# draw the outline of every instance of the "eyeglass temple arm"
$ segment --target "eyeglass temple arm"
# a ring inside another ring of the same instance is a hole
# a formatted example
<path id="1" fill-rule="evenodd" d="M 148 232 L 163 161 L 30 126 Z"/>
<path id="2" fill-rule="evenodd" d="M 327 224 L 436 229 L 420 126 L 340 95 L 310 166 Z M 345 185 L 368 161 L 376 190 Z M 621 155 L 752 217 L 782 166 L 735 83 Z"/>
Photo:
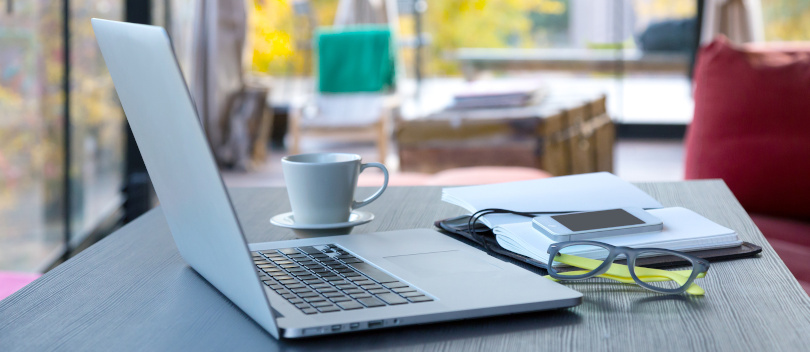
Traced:
<path id="1" fill-rule="evenodd" d="M 674 281 L 684 286 L 692 272 L 691 270 L 671 271 L 635 266 L 635 272 L 640 281 L 647 282 Z M 569 274 L 574 275 L 584 274 L 596 268 L 604 261 L 563 254 L 559 253 L 553 260 L 566 264 L 588 270 L 569 272 Z M 626 265 L 613 263 L 606 272 L 596 276 L 606 278 L 625 283 L 635 283 L 630 274 L 629 269 Z M 704 290 L 693 282 L 685 292 L 695 295 L 701 295 L 706 294 Z M 697 278 L 705 277 L 706 272 L 698 273 Z"/>

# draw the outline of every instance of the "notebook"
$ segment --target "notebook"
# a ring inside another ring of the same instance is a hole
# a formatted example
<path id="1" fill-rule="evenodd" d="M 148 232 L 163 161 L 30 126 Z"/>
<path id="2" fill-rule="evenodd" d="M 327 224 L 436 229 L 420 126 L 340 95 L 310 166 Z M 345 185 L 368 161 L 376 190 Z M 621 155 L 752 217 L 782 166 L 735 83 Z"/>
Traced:
<path id="1" fill-rule="evenodd" d="M 616 246 L 659 248 L 686 252 L 690 251 L 723 248 L 737 247 L 743 244 L 734 231 L 718 224 L 688 209 L 680 207 L 665 208 L 649 210 L 649 213 L 662 220 L 664 227 L 663 231 L 601 238 L 597 240 Z M 535 230 L 529 221 L 496 226 L 493 230 L 498 244 L 505 249 L 534 259 L 542 263 L 548 263 L 547 249 L 555 241 Z M 602 252 L 590 253 L 573 251 L 568 254 L 594 259 L 605 259 L 599 256 Z"/>
<path id="2" fill-rule="evenodd" d="M 601 210 L 628 207 L 642 207 L 664 222 L 664 231 L 653 233 L 627 235 L 600 239 L 604 242 L 618 246 L 662 248 L 683 251 L 690 251 L 739 247 L 742 243 L 735 232 L 685 208 L 665 208 L 656 200 L 635 186 L 607 172 L 601 172 L 534 180 L 476 186 L 445 188 L 442 193 L 443 201 L 463 207 L 471 213 L 488 208 L 499 208 L 532 213 L 552 213 Z M 491 229 L 499 247 L 532 259 L 543 265 L 548 261 L 546 250 L 554 241 L 534 229 L 529 218 L 512 214 L 494 214 L 481 217 L 481 222 Z M 578 253 L 587 257 L 589 253 Z"/>
<path id="3" fill-rule="evenodd" d="M 447 187 L 442 190 L 442 201 L 462 207 L 471 213 L 488 208 L 499 208 L 527 212 L 560 213 L 578 211 L 590 211 L 630 207 L 639 207 L 645 209 L 663 208 L 662 204 L 635 186 L 608 172 L 600 172 L 533 180 L 473 186 Z M 494 214 L 483 217 L 481 221 L 489 227 L 527 221 L 525 217 L 509 214 Z"/>

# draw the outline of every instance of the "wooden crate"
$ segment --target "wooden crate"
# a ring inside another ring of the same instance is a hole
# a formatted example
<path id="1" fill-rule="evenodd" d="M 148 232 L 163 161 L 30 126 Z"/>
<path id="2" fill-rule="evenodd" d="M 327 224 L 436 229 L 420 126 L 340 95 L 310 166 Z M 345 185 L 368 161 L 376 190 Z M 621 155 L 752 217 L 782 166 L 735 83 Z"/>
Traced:
<path id="1" fill-rule="evenodd" d="M 430 118 L 398 122 L 395 134 L 399 151 L 401 171 L 434 173 L 445 169 L 474 166 L 524 166 L 542 169 L 554 175 L 563 175 L 601 171 L 612 171 L 613 155 L 614 127 L 605 110 L 605 96 L 592 99 L 577 99 L 558 102 L 555 109 L 504 109 L 501 118 L 497 110 L 474 114 L 461 114 L 459 118 L 450 111 Z"/>

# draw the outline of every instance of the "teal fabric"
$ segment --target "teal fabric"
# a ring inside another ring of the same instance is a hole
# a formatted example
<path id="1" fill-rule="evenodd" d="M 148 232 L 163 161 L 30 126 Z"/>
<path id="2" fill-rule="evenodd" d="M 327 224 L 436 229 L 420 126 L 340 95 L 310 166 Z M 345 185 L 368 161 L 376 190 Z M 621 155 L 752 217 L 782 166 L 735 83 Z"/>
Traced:
<path id="1" fill-rule="evenodd" d="M 318 89 L 322 93 L 381 92 L 393 87 L 395 59 L 391 41 L 391 32 L 387 27 L 371 26 L 360 26 L 339 29 L 319 29 L 316 33 L 316 41 L 318 64 Z"/>

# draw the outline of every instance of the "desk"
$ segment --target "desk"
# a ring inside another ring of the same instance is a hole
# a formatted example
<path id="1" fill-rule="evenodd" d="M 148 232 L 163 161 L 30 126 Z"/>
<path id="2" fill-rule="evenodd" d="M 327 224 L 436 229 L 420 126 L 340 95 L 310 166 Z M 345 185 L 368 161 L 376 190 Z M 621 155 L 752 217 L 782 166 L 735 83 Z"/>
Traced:
<path id="1" fill-rule="evenodd" d="M 518 351 L 523 350 L 574 351 L 666 350 L 751 351 L 805 350 L 810 343 L 810 300 L 721 180 L 683 182 L 639 184 L 666 206 L 684 206 L 737 231 L 742 239 L 763 246 L 762 257 L 714 263 L 708 275 L 698 283 L 708 291 L 705 297 L 658 295 L 632 285 L 585 282 L 567 285 L 584 293 L 584 304 L 570 309 L 349 334 L 309 340 L 276 341 L 188 267 L 179 256 L 161 212 L 154 209 L 0 303 L 0 351 L 81 350 L 213 351 L 250 350 L 445 350 Z M 440 202 L 440 187 L 392 187 L 377 201 L 366 208 L 377 215 L 375 220 L 354 230 L 359 233 L 430 226 L 435 219 L 463 214 L 460 208 Z M 269 216 L 289 210 L 284 188 L 265 189 L 232 189 L 232 195 L 249 241 L 254 242 L 293 238 L 291 231 L 268 225 Z"/>

